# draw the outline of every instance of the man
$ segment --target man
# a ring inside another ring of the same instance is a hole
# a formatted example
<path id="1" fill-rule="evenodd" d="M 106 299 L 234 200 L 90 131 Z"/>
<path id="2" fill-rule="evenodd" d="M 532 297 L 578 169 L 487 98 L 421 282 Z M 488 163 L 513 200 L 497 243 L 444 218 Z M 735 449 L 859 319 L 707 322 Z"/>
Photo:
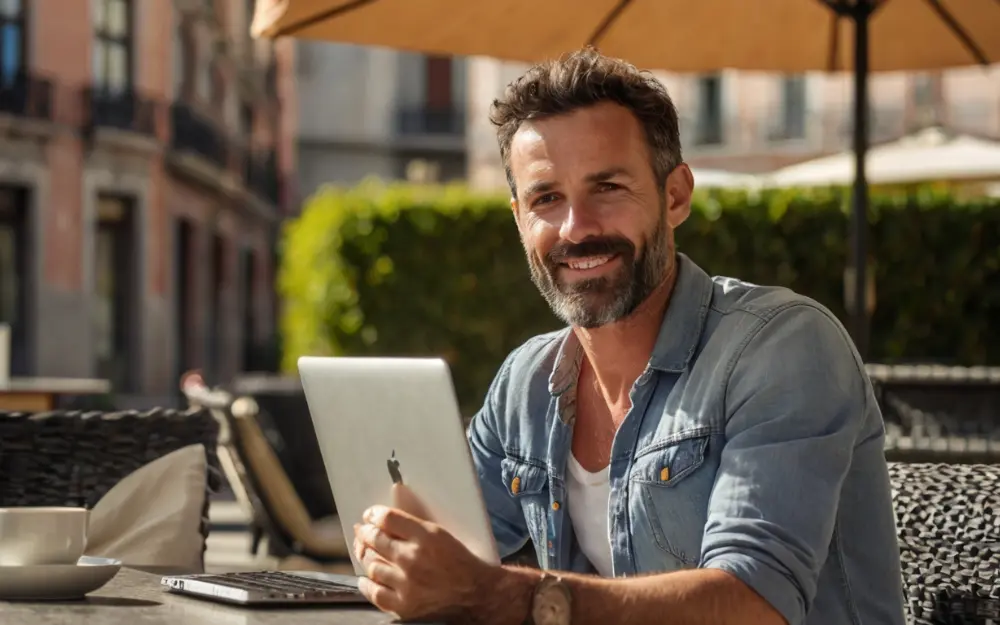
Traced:
<path id="1" fill-rule="evenodd" d="M 509 555 L 531 541 L 543 570 L 485 565 L 439 527 L 406 512 L 375 507 L 358 527 L 355 549 L 367 568 L 362 590 L 376 606 L 406 618 L 434 617 L 455 622 L 604 624 L 613 623 L 876 625 L 903 624 L 902 583 L 883 442 L 883 422 L 861 361 L 844 329 L 822 305 L 787 290 L 712 278 L 675 249 L 673 232 L 688 217 L 694 180 L 682 159 L 676 110 L 661 84 L 626 63 L 585 50 L 529 69 L 494 105 L 493 118 L 512 193 L 511 204 L 536 286 L 569 329 L 533 338 L 507 357 L 469 431 L 470 444 L 501 555 Z"/>

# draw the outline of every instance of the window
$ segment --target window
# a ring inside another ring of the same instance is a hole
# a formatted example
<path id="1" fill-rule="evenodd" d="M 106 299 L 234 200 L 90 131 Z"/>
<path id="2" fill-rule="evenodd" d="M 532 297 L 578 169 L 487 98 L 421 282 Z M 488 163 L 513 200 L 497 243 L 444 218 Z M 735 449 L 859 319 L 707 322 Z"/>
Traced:
<path id="1" fill-rule="evenodd" d="M 131 355 L 133 286 L 134 273 L 132 213 L 129 202 L 119 197 L 101 197 L 98 201 L 98 212 L 95 257 L 95 308 L 93 322 L 93 334 L 95 342 L 96 369 L 99 376 L 110 381 L 115 391 L 132 391 Z"/>
<path id="2" fill-rule="evenodd" d="M 722 143 L 722 81 L 720 76 L 713 75 L 699 77 L 698 86 L 699 102 L 696 143 L 702 145 L 714 145 Z"/>
<path id="3" fill-rule="evenodd" d="M 255 0 L 246 0 L 246 20 L 247 22 L 245 31 L 245 35 L 252 46 L 253 40 L 250 34 L 250 28 L 252 24 L 255 12 Z"/>
<path id="4" fill-rule="evenodd" d="M 94 83 L 107 93 L 120 94 L 129 90 L 132 84 L 132 22 L 131 7 L 128 0 L 91 0 L 95 38 L 93 43 L 92 64 Z"/>
<path id="5" fill-rule="evenodd" d="M 788 76 L 781 81 L 781 126 L 778 132 L 780 139 L 801 139 L 805 137 L 806 123 L 806 82 L 804 76 Z"/>
<path id="6" fill-rule="evenodd" d="M 218 57 L 214 57 L 210 63 L 211 99 L 211 103 L 220 110 L 224 110 L 227 93 L 225 75 L 221 61 Z"/>
<path id="7" fill-rule="evenodd" d="M 912 124 L 917 128 L 932 126 L 939 122 L 939 97 L 940 86 L 937 77 L 924 73 L 913 75 L 911 82 L 911 98 L 913 114 Z"/>
<path id="8" fill-rule="evenodd" d="M 252 146 L 253 142 L 254 118 L 254 110 L 252 105 L 244 101 L 240 103 L 239 118 L 241 135 L 248 145 Z"/>
<path id="9" fill-rule="evenodd" d="M 935 100 L 934 93 L 934 80 L 929 74 L 918 74 L 913 76 L 911 85 L 913 102 L 916 107 L 920 108 L 922 107 L 933 106 Z"/>
<path id="10" fill-rule="evenodd" d="M 189 220 L 179 219 L 175 224 L 175 252 L 174 256 L 175 268 L 175 312 L 177 356 L 177 378 L 193 366 L 192 351 L 192 340 L 195 335 L 193 331 L 193 324 L 195 312 L 194 279 L 197 256 L 195 226 Z"/>
<path id="11" fill-rule="evenodd" d="M 273 47 L 269 54 L 269 58 L 265 73 L 265 83 L 267 91 L 273 98 L 278 98 L 278 65 L 277 58 L 273 49 Z"/>
<path id="12" fill-rule="evenodd" d="M 243 334 L 243 358 L 242 369 L 247 372 L 256 370 L 257 360 L 256 356 L 257 346 L 256 340 L 258 325 L 255 307 L 255 300 L 257 276 L 256 255 L 252 249 L 246 248 L 241 251 L 242 279 L 242 287 L 240 291 Z"/>
<path id="13" fill-rule="evenodd" d="M 30 321 L 27 312 L 27 301 L 29 274 L 28 267 L 27 198 L 27 191 L 19 188 L 0 187 L 0 323 L 10 325 L 11 333 L 10 375 L 28 375 L 28 338 L 27 325 Z"/>
<path id="14" fill-rule="evenodd" d="M 194 61 L 192 53 L 193 46 L 189 26 L 182 21 L 177 27 L 175 31 L 173 45 L 173 66 L 175 89 L 175 97 L 182 100 L 188 95 L 190 88 L 190 76 Z"/>
<path id="15" fill-rule="evenodd" d="M 25 58 L 26 54 L 24 0 L 0 0 L 0 85 L 7 86 L 11 85 L 25 69 Z"/>
<path id="16" fill-rule="evenodd" d="M 453 107 L 452 88 L 452 61 L 450 57 L 429 56 L 425 58 L 426 101 L 427 107 L 432 110 L 449 110 Z"/>
<path id="17" fill-rule="evenodd" d="M 227 325 L 224 315 L 225 292 L 227 285 L 227 268 L 226 264 L 228 249 L 227 240 L 221 235 L 217 234 L 213 236 L 210 274 L 211 294 L 210 304 L 207 314 L 207 322 L 208 332 L 206 368 L 209 373 L 210 379 L 217 383 L 222 380 L 223 355 L 225 347 L 223 327 Z"/>

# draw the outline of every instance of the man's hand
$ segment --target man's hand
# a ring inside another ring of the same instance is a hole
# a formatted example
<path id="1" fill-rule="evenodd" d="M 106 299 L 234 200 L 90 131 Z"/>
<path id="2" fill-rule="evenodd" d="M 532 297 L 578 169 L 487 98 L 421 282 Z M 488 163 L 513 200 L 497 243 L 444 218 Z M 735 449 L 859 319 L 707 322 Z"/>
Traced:
<path id="1" fill-rule="evenodd" d="M 477 557 L 442 527 L 400 509 L 376 506 L 365 512 L 363 524 L 355 525 L 354 552 L 364 568 L 366 576 L 359 580 L 359 589 L 376 607 L 399 616 L 402 620 L 449 619 L 473 614 L 483 595 L 502 573 L 502 569 L 488 564 Z M 394 493 L 394 500 L 398 502 L 404 493 Z M 393 490 L 406 488 L 398 484 Z"/>

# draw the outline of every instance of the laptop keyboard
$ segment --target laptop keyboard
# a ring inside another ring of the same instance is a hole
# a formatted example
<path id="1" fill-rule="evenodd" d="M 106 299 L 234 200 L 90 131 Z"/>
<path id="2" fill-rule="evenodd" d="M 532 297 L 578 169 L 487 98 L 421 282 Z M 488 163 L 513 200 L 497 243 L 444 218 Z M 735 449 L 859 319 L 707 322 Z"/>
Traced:
<path id="1" fill-rule="evenodd" d="M 290 599 L 303 599 L 327 597 L 342 595 L 357 595 L 360 591 L 352 586 L 314 578 L 280 572 L 264 571 L 266 572 L 251 572 L 229 573 L 217 575 L 197 575 L 197 581 L 249 591 L 265 592 L 272 595 L 282 595 Z"/>

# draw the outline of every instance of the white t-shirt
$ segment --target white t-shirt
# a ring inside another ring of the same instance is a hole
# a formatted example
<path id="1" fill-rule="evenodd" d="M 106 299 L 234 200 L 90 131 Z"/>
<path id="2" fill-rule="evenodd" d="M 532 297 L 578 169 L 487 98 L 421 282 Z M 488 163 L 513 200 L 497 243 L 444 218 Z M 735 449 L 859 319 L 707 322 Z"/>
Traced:
<path id="1" fill-rule="evenodd" d="M 568 462 L 567 484 L 569 508 L 569 513 L 577 539 L 581 549 L 602 577 L 613 577 L 613 566 L 609 528 L 609 503 L 610 495 L 609 466 L 594 474 L 584 469 L 571 453 Z"/>

